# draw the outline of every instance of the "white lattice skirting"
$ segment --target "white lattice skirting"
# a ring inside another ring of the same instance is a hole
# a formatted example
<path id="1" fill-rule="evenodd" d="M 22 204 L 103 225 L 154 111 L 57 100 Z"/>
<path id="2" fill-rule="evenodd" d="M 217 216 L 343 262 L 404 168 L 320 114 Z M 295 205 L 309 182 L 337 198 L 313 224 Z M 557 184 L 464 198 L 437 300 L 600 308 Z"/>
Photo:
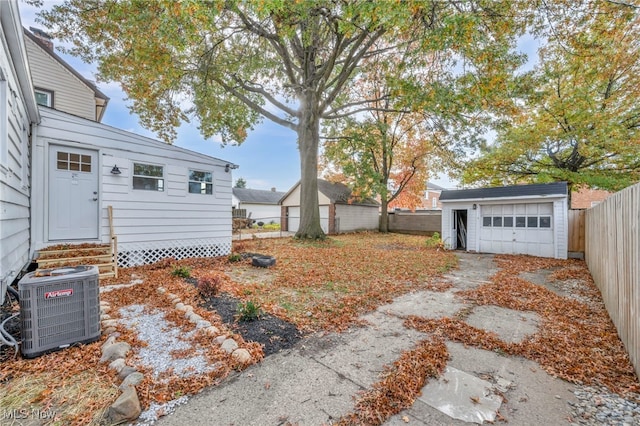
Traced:
<path id="1" fill-rule="evenodd" d="M 199 257 L 216 257 L 228 255 L 231 251 L 231 238 L 220 238 L 218 239 L 198 239 L 171 241 L 162 241 L 146 243 L 124 243 L 118 245 L 118 267 L 125 267 L 135 266 L 154 263 L 165 258 L 172 258 L 179 259 Z"/>

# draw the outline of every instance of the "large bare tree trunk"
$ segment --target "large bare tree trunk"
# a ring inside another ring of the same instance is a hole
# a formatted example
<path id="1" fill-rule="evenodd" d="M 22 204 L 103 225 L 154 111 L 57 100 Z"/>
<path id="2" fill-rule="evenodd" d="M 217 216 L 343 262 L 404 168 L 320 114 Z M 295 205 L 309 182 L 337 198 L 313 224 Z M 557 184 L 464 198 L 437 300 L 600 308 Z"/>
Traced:
<path id="1" fill-rule="evenodd" d="M 302 239 L 325 239 L 325 234 L 320 226 L 317 174 L 319 139 L 319 119 L 320 115 L 317 109 L 318 102 L 317 95 L 309 90 L 304 96 L 304 100 L 301 106 L 302 116 L 298 132 L 298 141 L 301 163 L 300 225 L 295 237 Z"/>

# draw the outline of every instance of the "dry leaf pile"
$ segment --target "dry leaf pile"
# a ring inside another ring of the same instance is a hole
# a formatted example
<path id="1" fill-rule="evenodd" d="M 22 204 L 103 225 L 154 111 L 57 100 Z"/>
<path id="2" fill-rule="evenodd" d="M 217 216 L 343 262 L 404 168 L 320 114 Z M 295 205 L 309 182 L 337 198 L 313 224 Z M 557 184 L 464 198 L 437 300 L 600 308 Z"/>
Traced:
<path id="1" fill-rule="evenodd" d="M 393 234 L 359 233 L 333 237 L 323 242 L 296 242 L 289 239 L 271 239 L 234 242 L 234 252 L 256 252 L 276 257 L 276 265 L 269 269 L 271 276 L 268 280 L 237 280 L 222 289 L 238 298 L 254 300 L 271 313 L 295 324 L 300 329 L 310 331 L 326 330 L 342 331 L 357 321 L 358 316 L 391 301 L 395 297 L 410 291 L 429 289 L 435 291 L 444 291 L 452 286 L 448 283 L 440 282 L 433 279 L 458 264 L 457 259 L 453 254 L 426 247 L 425 237 Z"/>
<path id="2" fill-rule="evenodd" d="M 98 424 L 103 412 L 119 395 L 118 387 L 120 381 L 106 363 L 100 365 L 101 347 L 105 340 L 104 336 L 96 343 L 74 347 L 29 360 L 20 358 L 4 360 L 0 365 L 0 381 L 4 391 L 0 399 L 1 405 L 12 409 L 37 408 L 42 411 L 50 410 L 56 413 L 56 419 L 64 424 L 79 425 Z M 197 307 L 199 296 L 195 287 L 181 279 L 171 276 L 173 261 L 167 260 L 160 264 L 124 269 L 127 281 L 144 277 L 144 282 L 126 289 L 102 293 L 101 299 L 109 302 L 112 308 L 109 314 L 114 319 L 119 317 L 118 308 L 135 304 L 144 304 L 149 311 L 154 308 L 163 311 L 168 322 L 187 331 L 193 330 L 193 326 L 180 311 L 175 310 L 167 298 L 157 292 L 157 286 L 163 286 L 170 292 L 179 295 L 184 302 L 194 305 L 194 311 L 220 329 L 226 329 L 216 314 Z M 218 368 L 207 373 L 184 377 L 167 372 L 154 379 L 152 373 L 145 366 L 136 364 L 135 353 L 127 357 L 127 363 L 135 366 L 146 377 L 137 388 L 142 407 L 147 407 L 151 401 L 162 403 L 186 394 L 194 394 L 227 376 L 230 371 L 247 367 L 239 365 L 204 333 L 198 333 L 191 342 L 195 348 L 202 349 L 211 365 L 215 364 Z M 134 332 L 122 326 L 117 326 L 118 340 L 128 342 L 135 349 L 145 345 Z M 262 348 L 258 344 L 244 342 L 240 335 L 232 335 L 239 345 L 249 350 L 255 362 L 262 359 Z M 220 261 L 208 259 L 193 262 L 211 265 Z M 174 358 L 187 357 L 190 353 L 175 353 Z M 23 387 L 41 390 L 24 394 Z M 100 283 L 104 285 L 115 282 L 111 279 Z M 122 282 L 122 275 L 116 282 Z"/>
<path id="3" fill-rule="evenodd" d="M 540 364 L 549 374 L 577 384 L 600 384 L 621 395 L 640 391 L 640 386 L 626 351 L 608 314 L 584 262 L 575 260 L 563 260 L 536 258 L 525 256 L 498 256 L 496 260 L 501 270 L 491 278 L 492 283 L 483 285 L 475 289 L 456 293 L 466 300 L 477 305 L 496 305 L 515 310 L 536 312 L 541 318 L 538 332 L 519 343 L 507 343 L 499 339 L 496 334 L 469 326 L 463 320 L 454 318 L 430 319 L 411 317 L 407 319 L 406 325 L 414 328 L 469 345 L 506 354 L 523 356 Z M 576 290 L 585 302 L 558 295 L 542 286 L 531 283 L 519 277 L 520 272 L 532 272 L 540 269 L 558 269 L 549 276 L 549 280 L 562 280 L 575 279 L 583 281 L 581 287 Z"/>
<path id="4" fill-rule="evenodd" d="M 448 354 L 445 342 L 437 337 L 419 342 L 415 348 L 403 352 L 399 359 L 390 367 L 386 367 L 382 380 L 373 385 L 372 389 L 361 394 L 356 403 L 354 412 L 343 416 L 336 424 L 341 426 L 372 425 L 382 424 L 387 419 L 405 409 L 411 407 L 429 378 L 439 376 L 446 366 Z"/>
<path id="5" fill-rule="evenodd" d="M 355 322 L 360 314 L 374 309 L 399 294 L 418 289 L 445 290 L 450 284 L 436 283 L 433 279 L 456 264 L 455 255 L 425 248 L 424 237 L 374 234 L 340 235 L 322 243 L 301 243 L 289 239 L 245 241 L 234 245 L 234 252 L 259 252 L 277 257 L 276 267 L 260 270 L 250 266 L 250 259 L 237 263 L 230 263 L 225 259 L 166 259 L 152 265 L 119 269 L 119 279 L 109 278 L 101 280 L 100 286 L 143 280 L 142 284 L 101 294 L 101 299 L 110 302 L 112 309 L 108 314 L 117 319 L 119 308 L 141 303 L 149 310 L 157 309 L 164 312 L 166 320 L 186 331 L 194 328 L 181 313 L 173 309 L 167 297 L 156 292 L 157 287 L 162 286 L 194 307 L 194 311 L 220 329 L 226 329 L 218 315 L 199 307 L 201 299 L 196 286 L 170 274 L 175 267 L 188 267 L 195 279 L 214 276 L 220 278 L 222 290 L 242 299 L 255 301 L 265 310 L 295 324 L 301 330 L 343 330 Z M 99 364 L 103 339 L 97 342 L 44 355 L 32 360 L 8 359 L 0 363 L 0 383 L 5 391 L 0 400 L 2 407 L 49 409 L 56 413 L 56 420 L 65 424 L 98 424 L 103 412 L 117 397 L 119 380 L 106 364 Z M 215 371 L 185 378 L 166 373 L 154 380 L 152 372 L 139 365 L 135 366 L 146 376 L 137 388 L 143 409 L 150 401 L 165 402 L 182 395 L 195 393 L 225 377 L 232 370 L 246 367 L 237 364 L 205 335 L 197 335 L 193 342 L 196 348 L 205 348 L 208 359 L 219 366 Z M 127 341 L 134 349 L 145 345 L 133 331 L 118 325 L 119 341 Z M 245 342 L 240 335 L 232 335 L 240 346 L 249 350 L 254 360 L 262 360 L 262 349 L 258 343 Z M 172 355 L 177 358 L 187 354 L 179 351 Z M 135 363 L 135 357 L 129 356 L 127 364 Z"/>
<path id="6" fill-rule="evenodd" d="M 188 259 L 177 261 L 169 259 L 145 267 L 120 268 L 120 278 L 101 280 L 102 285 L 144 280 L 142 284 L 102 294 L 101 299 L 111 303 L 111 316 L 117 319 L 119 308 L 141 303 L 149 310 L 161 310 L 170 323 L 186 331 L 194 329 L 182 313 L 173 309 L 167 297 L 156 292 L 160 285 L 194 307 L 195 312 L 223 331 L 226 327 L 218 315 L 199 306 L 202 299 L 196 286 L 170 273 L 177 267 L 188 267 L 194 279 L 207 278 L 220 284 L 220 290 L 240 299 L 256 303 L 264 310 L 294 324 L 302 331 L 341 331 L 358 322 L 358 317 L 404 293 L 420 290 L 444 291 L 452 285 L 438 279 L 442 273 L 455 266 L 458 261 L 454 254 L 427 248 L 423 236 L 372 234 L 339 235 L 323 242 L 300 242 L 289 239 L 258 240 L 234 242 L 234 253 L 258 253 L 274 256 L 277 261 L 274 267 L 263 269 L 250 266 L 250 258 L 233 264 L 226 259 Z M 492 277 L 490 283 L 457 294 L 473 305 L 495 305 L 517 310 L 537 312 L 541 319 L 538 332 L 519 343 L 505 343 L 495 334 L 471 327 L 463 321 L 464 316 L 432 320 L 416 317 L 407 318 L 406 325 L 433 335 L 405 353 L 387 370 L 381 380 L 359 398 L 353 412 L 341 419 L 341 424 L 378 424 L 412 404 L 429 377 L 437 377 L 444 367 L 448 356 L 443 340 L 451 340 L 502 353 L 523 356 L 539 363 L 548 373 L 575 383 L 602 384 L 619 393 L 639 390 L 638 382 L 623 346 L 608 316 L 584 262 L 535 258 L 524 256 L 498 256 L 500 271 Z M 0 399 L 3 407 L 22 408 L 26 405 L 54 410 L 63 424 L 96 424 L 103 410 L 117 398 L 119 381 L 106 365 L 98 363 L 102 341 L 46 355 L 33 360 L 10 359 L 0 364 L 0 383 L 7 391 Z M 167 373 L 154 380 L 151 373 L 137 366 L 146 377 L 137 389 L 144 408 L 152 401 L 165 402 L 185 394 L 193 394 L 225 377 L 231 370 L 242 368 L 201 333 L 193 341 L 193 346 L 204 350 L 210 362 L 220 366 L 215 371 L 186 378 Z M 584 285 L 571 287 L 581 298 L 563 297 L 521 278 L 520 272 L 555 269 L 548 279 L 560 282 L 579 281 Z M 119 325 L 120 340 L 130 343 L 135 348 L 145 346 L 133 331 Z M 249 350 L 255 361 L 263 357 L 259 343 L 245 342 L 240 335 L 233 335 L 240 346 Z M 172 355 L 177 358 L 188 355 L 187 351 L 177 351 Z"/>

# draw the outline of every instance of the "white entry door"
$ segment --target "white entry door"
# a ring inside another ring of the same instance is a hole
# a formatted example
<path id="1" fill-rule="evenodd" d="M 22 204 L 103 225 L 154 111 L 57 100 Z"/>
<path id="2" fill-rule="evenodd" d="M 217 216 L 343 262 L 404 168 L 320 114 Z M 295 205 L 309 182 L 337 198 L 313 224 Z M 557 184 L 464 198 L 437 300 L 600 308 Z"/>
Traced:
<path id="1" fill-rule="evenodd" d="M 49 155 L 49 240 L 65 240 L 98 239 L 99 210 L 98 193 L 98 156 L 96 151 L 51 145 Z"/>

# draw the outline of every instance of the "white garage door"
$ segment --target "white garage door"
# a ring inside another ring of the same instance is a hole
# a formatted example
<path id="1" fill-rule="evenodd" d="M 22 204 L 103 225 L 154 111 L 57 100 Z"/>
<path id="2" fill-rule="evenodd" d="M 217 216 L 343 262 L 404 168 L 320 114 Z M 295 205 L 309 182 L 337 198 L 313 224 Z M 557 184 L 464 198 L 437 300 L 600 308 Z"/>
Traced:
<path id="1" fill-rule="evenodd" d="M 545 257 L 554 257 L 553 203 L 533 203 L 526 204 L 481 205 L 480 242 L 480 251 L 490 253 L 523 254 Z"/>
<path id="2" fill-rule="evenodd" d="M 293 232 L 297 232 L 299 227 L 300 221 L 300 206 L 295 206 L 293 207 L 288 207 L 288 231 Z M 320 206 L 320 217 L 321 227 L 324 232 L 328 234 L 328 222 L 329 206 Z"/>

